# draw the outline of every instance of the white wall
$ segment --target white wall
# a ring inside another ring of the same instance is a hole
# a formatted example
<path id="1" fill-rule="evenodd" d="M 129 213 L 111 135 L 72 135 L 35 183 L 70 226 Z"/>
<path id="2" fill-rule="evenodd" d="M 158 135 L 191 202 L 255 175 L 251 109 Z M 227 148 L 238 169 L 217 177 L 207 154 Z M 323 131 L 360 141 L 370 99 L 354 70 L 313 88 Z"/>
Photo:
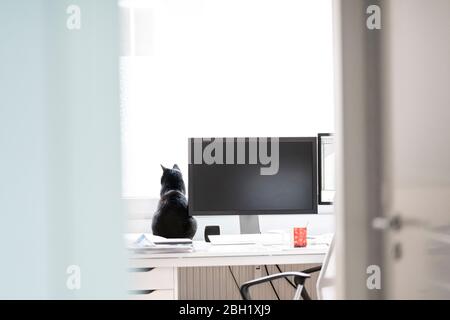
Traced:
<path id="1" fill-rule="evenodd" d="M 334 232 L 334 215 L 332 214 L 333 206 L 319 206 L 319 210 L 320 214 L 286 215 L 269 215 L 259 216 L 260 224 L 260 228 L 262 232 L 276 230 L 291 231 L 292 227 L 308 225 L 308 234 L 314 235 Z M 158 199 L 133 198 L 131 199 L 126 199 L 124 205 L 128 214 L 128 221 L 126 229 L 127 232 L 138 233 L 146 232 L 151 234 L 151 220 L 153 213 L 156 209 Z M 240 232 L 239 225 L 239 216 L 196 216 L 198 225 L 198 229 L 194 239 L 197 240 L 203 240 L 204 232 L 205 225 L 219 225 L 221 229 L 221 234 L 237 234 Z"/>
<path id="2" fill-rule="evenodd" d="M 314 235 L 334 232 L 334 215 L 332 214 L 332 207 L 328 206 L 322 206 L 323 211 L 326 211 L 330 213 L 315 215 L 317 214 L 291 215 L 260 215 L 259 218 L 261 232 L 265 232 L 273 230 L 279 230 L 288 231 L 295 226 L 299 226 L 300 227 L 308 225 L 308 232 L 310 235 Z M 204 229 L 205 225 L 219 225 L 223 234 L 237 234 L 240 232 L 239 227 L 239 216 L 197 216 L 198 229 L 195 239 L 203 239 Z"/>
<path id="3" fill-rule="evenodd" d="M 331 0 L 293 1 L 289 0 L 173 1 L 146 1 L 128 0 L 119 2 L 125 8 L 136 8 L 123 13 L 124 55 L 121 60 L 124 197 L 159 198 L 160 163 L 169 166 L 177 162 L 187 177 L 187 137 L 242 136 L 315 136 L 320 132 L 334 132 L 332 27 Z M 310 222 L 310 227 L 324 232 L 332 230 L 332 216 L 303 216 L 295 217 L 268 217 L 261 220 L 262 226 L 303 224 L 306 217 Z M 205 218 L 198 218 L 200 225 L 219 223 L 227 230 L 236 230 L 237 217 Z"/>

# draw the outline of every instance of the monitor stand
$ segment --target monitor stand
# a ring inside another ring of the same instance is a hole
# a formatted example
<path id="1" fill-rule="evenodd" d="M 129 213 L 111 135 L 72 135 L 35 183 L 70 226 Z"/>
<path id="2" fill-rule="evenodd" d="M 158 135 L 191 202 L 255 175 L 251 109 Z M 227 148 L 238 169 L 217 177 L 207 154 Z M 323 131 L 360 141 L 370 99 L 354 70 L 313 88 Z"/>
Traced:
<path id="1" fill-rule="evenodd" d="M 259 217 L 258 215 L 239 215 L 240 229 L 240 234 L 260 234 Z"/>

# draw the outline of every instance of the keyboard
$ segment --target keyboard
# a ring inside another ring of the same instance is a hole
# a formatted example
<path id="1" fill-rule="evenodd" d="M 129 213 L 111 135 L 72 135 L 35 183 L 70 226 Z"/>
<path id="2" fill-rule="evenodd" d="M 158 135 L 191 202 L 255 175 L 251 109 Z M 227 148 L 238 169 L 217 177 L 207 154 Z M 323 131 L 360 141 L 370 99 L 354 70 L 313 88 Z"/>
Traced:
<path id="1" fill-rule="evenodd" d="M 263 234 L 247 234 L 225 235 L 210 235 L 209 238 L 212 245 L 246 245 L 251 244 L 274 245 L 280 245 L 285 244 L 286 240 L 284 234 L 272 233 L 267 233 Z"/>

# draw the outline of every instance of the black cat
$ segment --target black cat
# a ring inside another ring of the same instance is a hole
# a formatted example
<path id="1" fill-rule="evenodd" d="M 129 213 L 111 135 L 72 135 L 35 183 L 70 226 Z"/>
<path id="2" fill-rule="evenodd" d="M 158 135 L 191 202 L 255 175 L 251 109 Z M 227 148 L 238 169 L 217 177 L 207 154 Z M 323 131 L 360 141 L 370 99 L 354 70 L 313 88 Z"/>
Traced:
<path id="1" fill-rule="evenodd" d="M 197 223 L 195 219 L 188 214 L 188 202 L 185 193 L 185 186 L 181 172 L 178 166 L 175 164 L 172 169 L 161 166 L 163 170 L 163 174 L 161 178 L 161 186 L 160 199 L 157 210 L 153 217 L 152 226 L 153 235 L 161 236 L 167 238 L 193 238 L 197 229 Z"/>

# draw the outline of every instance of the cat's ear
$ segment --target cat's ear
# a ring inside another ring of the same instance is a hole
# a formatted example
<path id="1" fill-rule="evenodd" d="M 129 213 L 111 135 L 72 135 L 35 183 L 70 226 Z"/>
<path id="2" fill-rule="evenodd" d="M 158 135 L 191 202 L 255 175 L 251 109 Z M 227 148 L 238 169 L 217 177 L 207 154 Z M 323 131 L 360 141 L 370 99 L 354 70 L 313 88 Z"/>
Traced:
<path id="1" fill-rule="evenodd" d="M 174 164 L 173 167 L 173 169 L 180 170 L 180 169 L 177 164 Z"/>
<path id="2" fill-rule="evenodd" d="M 164 172 L 166 169 L 161 163 L 161 167 Z"/>

